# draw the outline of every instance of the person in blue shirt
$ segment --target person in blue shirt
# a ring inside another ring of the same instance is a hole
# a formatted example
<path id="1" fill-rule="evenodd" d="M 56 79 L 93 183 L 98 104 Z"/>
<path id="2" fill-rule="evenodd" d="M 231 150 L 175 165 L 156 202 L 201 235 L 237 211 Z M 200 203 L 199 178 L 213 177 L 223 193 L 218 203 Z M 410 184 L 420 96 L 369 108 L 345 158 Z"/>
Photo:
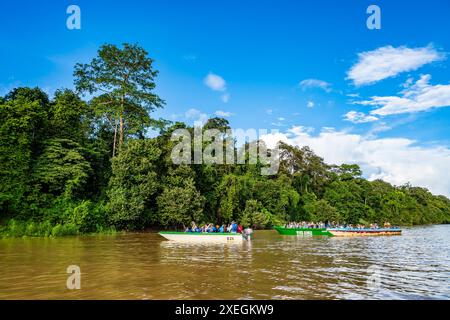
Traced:
<path id="1" fill-rule="evenodd" d="M 224 225 L 223 225 L 219 228 L 219 232 L 222 233 L 224 232 Z"/>
<path id="2" fill-rule="evenodd" d="M 236 233 L 237 231 L 238 226 L 237 223 L 236 224 L 233 220 L 231 227 L 231 232 Z"/>

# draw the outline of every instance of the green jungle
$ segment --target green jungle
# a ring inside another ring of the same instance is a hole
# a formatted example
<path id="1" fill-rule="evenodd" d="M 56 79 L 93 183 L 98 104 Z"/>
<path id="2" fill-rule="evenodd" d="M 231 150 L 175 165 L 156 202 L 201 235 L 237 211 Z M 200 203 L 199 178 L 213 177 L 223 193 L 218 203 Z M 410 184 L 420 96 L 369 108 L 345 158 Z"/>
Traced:
<path id="1" fill-rule="evenodd" d="M 40 88 L 19 87 L 0 98 L 0 237 L 35 236 L 56 236 L 156 229 L 180 228 L 194 221 L 201 223 L 228 223 L 234 220 L 254 228 L 267 228 L 290 221 L 334 221 L 363 224 L 388 221 L 394 225 L 440 224 L 450 222 L 450 201 L 446 196 L 432 194 L 425 188 L 409 185 L 395 186 L 381 180 L 369 181 L 363 177 L 360 167 L 355 164 L 332 165 L 326 163 L 307 146 L 301 147 L 280 143 L 280 166 L 277 175 L 262 176 L 260 170 L 263 164 L 212 164 L 174 165 L 170 156 L 176 142 L 171 140 L 172 131 L 179 128 L 194 129 L 183 123 L 151 118 L 151 113 L 167 103 L 155 93 L 157 73 L 146 50 L 135 44 L 125 44 L 121 47 L 107 44 L 100 47 L 97 56 L 88 64 L 77 64 L 74 68 L 74 82 L 76 90 L 59 89 L 50 97 Z M 202 129 L 217 129 L 223 132 L 230 128 L 229 122 L 222 118 L 210 118 Z M 159 133 L 154 137 L 148 137 L 149 129 Z"/>

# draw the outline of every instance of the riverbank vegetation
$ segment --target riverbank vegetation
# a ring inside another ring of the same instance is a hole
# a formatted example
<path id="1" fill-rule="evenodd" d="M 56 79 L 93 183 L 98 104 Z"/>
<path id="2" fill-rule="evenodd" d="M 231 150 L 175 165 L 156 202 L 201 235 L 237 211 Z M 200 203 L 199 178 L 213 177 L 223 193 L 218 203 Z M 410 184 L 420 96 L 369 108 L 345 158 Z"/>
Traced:
<path id="1" fill-rule="evenodd" d="M 265 176 L 260 174 L 260 164 L 216 164 L 176 165 L 172 163 L 170 155 L 175 142 L 171 140 L 171 133 L 178 128 L 186 128 L 192 132 L 193 128 L 179 122 L 175 123 L 150 117 L 155 108 L 163 108 L 166 102 L 154 93 L 157 72 L 146 52 L 138 46 L 126 44 L 122 47 L 107 45 L 100 47 L 97 57 L 88 64 L 75 65 L 74 78 L 76 90 L 60 89 L 50 98 L 41 88 L 17 87 L 0 99 L 0 230 L 0 234 L 7 236 L 56 236 L 120 230 L 142 230 L 148 227 L 169 227 L 187 225 L 192 221 L 226 223 L 234 220 L 255 228 L 264 228 L 290 221 L 344 221 L 348 223 L 390 222 L 397 225 L 411 225 L 450 222 L 450 200 L 444 196 L 433 195 L 426 189 L 410 185 L 394 186 L 381 180 L 369 181 L 363 178 L 361 170 L 356 164 L 331 165 L 326 163 L 309 148 L 280 144 L 280 168 L 277 175 Z M 227 119 L 213 118 L 208 120 L 203 129 L 217 129 L 224 133 L 230 127 Z M 149 138 L 147 133 L 149 129 L 159 130 L 159 136 Z"/>

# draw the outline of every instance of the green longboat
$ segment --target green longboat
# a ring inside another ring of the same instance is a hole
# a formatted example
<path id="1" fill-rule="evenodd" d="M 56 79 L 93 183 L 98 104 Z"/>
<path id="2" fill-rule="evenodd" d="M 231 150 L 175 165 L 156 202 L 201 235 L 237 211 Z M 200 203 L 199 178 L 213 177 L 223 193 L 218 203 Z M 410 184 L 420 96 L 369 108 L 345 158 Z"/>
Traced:
<path id="1" fill-rule="evenodd" d="M 279 234 L 284 235 L 306 236 L 334 236 L 325 228 L 287 228 L 280 226 L 275 226 L 274 228 Z"/>

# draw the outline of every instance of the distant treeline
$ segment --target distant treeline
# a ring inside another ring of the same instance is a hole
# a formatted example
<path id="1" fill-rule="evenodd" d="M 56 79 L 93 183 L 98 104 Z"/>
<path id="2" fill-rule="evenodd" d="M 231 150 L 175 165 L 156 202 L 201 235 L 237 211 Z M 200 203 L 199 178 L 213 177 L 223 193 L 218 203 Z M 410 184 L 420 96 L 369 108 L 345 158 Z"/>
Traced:
<path id="1" fill-rule="evenodd" d="M 124 44 L 122 48 L 111 45 L 101 46 L 96 58 L 89 64 L 75 66 L 74 78 L 77 91 L 65 89 L 58 90 L 51 99 L 40 88 L 16 88 L 0 99 L 0 234 L 7 236 L 43 236 L 126 230 L 141 230 L 151 226 L 168 227 L 187 225 L 192 221 L 202 222 L 227 223 L 233 220 L 252 227 L 264 228 L 290 221 L 331 221 L 352 223 L 389 222 L 399 225 L 450 223 L 450 200 L 444 196 L 435 196 L 425 189 L 409 185 L 395 186 L 381 180 L 369 181 L 361 177 L 361 169 L 355 164 L 328 165 L 308 147 L 296 147 L 280 143 L 280 168 L 277 175 L 261 176 L 261 164 L 219 164 L 174 165 L 170 156 L 176 142 L 171 141 L 172 131 L 178 128 L 194 129 L 184 124 L 152 119 L 149 114 L 156 108 L 164 107 L 165 102 L 154 93 L 156 73 L 146 52 L 137 45 Z M 229 126 L 228 120 L 212 117 L 202 129 L 217 129 L 225 133 Z M 160 134 L 154 138 L 145 137 L 149 128 L 158 129 Z M 88 101 L 82 98 L 86 92 L 92 98 Z"/>

